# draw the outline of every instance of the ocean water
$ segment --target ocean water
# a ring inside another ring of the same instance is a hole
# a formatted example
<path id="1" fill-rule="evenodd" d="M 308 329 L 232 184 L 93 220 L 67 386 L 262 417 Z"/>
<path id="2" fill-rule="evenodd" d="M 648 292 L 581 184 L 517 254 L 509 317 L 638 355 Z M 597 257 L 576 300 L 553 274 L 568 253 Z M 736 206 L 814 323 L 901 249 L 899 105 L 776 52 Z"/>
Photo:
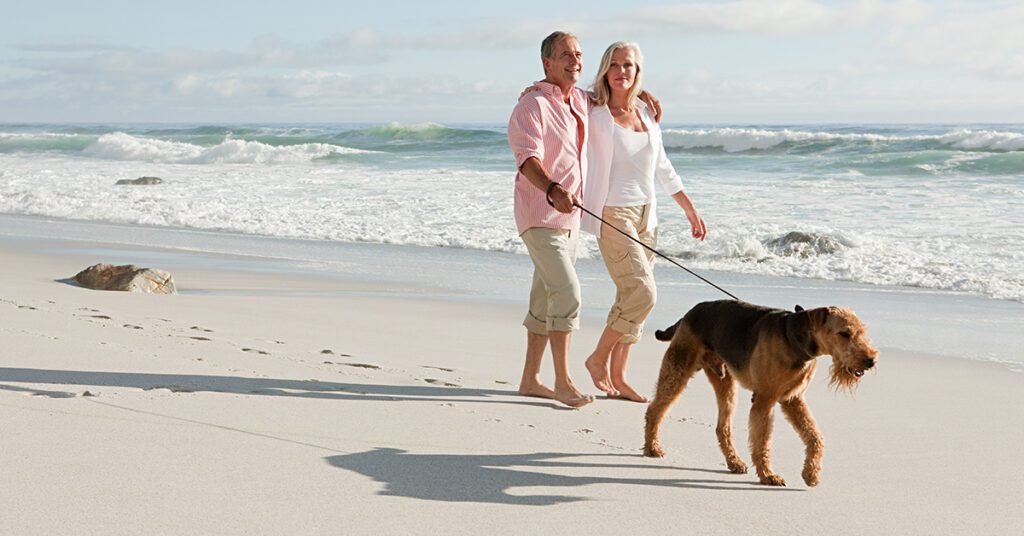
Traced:
<path id="1" fill-rule="evenodd" d="M 526 254 L 515 230 L 512 211 L 513 159 L 507 146 L 504 125 L 381 124 L 249 125 L 30 125 L 0 124 L 0 213 L 298 239 L 407 245 Z M 690 239 L 684 214 L 666 195 L 659 199 L 659 247 L 693 269 L 925 289 L 1024 303 L 1024 125 L 665 125 L 667 152 L 710 229 L 709 239 L 701 243 Z M 150 186 L 116 186 L 116 180 L 157 175 L 164 183 Z M 598 258 L 596 242 L 585 236 L 580 256 Z"/>

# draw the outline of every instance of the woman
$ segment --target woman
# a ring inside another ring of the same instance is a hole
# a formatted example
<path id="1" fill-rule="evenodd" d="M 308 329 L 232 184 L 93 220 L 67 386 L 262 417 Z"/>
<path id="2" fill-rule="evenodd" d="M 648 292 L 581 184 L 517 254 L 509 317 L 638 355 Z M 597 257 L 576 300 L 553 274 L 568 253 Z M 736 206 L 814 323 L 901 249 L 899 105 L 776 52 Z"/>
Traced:
<path id="1" fill-rule="evenodd" d="M 680 178 L 665 155 L 660 129 L 646 105 L 637 98 L 642 89 L 642 53 L 635 43 L 615 42 L 604 52 L 593 90 L 594 109 L 590 113 L 588 150 L 589 166 L 584 191 L 584 206 L 611 224 L 653 248 L 656 242 L 656 202 L 654 188 L 655 179 L 686 213 L 694 238 L 703 240 L 707 233 L 705 224 L 683 189 Z M 592 217 L 584 213 L 582 228 L 598 237 L 598 244 L 607 268 L 617 288 L 616 300 L 609 314 L 606 327 L 593 353 L 587 358 L 586 365 L 596 386 L 610 396 L 641 402 L 648 401 L 626 382 L 625 371 L 631 346 L 638 341 L 646 318 L 655 305 L 656 290 L 652 266 L 654 254 Z"/>

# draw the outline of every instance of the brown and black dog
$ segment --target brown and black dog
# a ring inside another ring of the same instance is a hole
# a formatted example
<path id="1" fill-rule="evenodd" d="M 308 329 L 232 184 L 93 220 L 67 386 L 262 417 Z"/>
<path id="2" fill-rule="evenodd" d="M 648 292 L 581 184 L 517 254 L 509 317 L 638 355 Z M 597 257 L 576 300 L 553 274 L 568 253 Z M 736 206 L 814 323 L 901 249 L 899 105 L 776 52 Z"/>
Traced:
<path id="1" fill-rule="evenodd" d="M 878 354 L 866 335 L 866 327 L 850 309 L 827 307 L 805 310 L 798 306 L 795 312 L 763 307 L 732 299 L 699 303 L 674 325 L 655 334 L 657 339 L 671 342 L 664 356 L 654 399 L 647 409 L 644 456 L 664 457 L 658 438 L 660 425 L 668 409 L 678 398 L 693 375 L 703 367 L 715 391 L 718 404 L 717 437 L 728 467 L 733 473 L 746 473 L 747 467 L 736 452 L 732 438 L 732 414 L 735 406 L 736 383 L 753 392 L 749 426 L 749 440 L 753 461 L 761 484 L 784 486 L 786 482 L 770 468 L 770 448 L 773 408 L 779 402 L 784 414 L 798 432 L 807 449 L 802 477 L 808 486 L 818 485 L 824 443 L 803 396 L 816 368 L 816 356 L 832 355 L 830 385 L 852 391 L 866 370 L 875 366 Z"/>

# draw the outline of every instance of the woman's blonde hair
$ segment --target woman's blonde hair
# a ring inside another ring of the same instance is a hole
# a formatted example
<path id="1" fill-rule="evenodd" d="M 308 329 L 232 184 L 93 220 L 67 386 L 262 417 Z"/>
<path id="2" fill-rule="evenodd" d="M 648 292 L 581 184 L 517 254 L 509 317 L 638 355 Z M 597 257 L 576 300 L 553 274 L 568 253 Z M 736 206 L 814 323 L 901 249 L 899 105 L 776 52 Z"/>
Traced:
<path id="1" fill-rule="evenodd" d="M 636 43 L 619 41 L 610 45 L 603 54 L 593 86 L 594 99 L 597 105 L 606 105 L 610 99 L 611 91 L 606 76 L 611 67 L 612 55 L 618 50 L 627 48 L 633 50 L 636 72 L 634 83 L 628 91 L 627 102 L 630 109 L 634 108 L 638 96 L 642 89 L 642 70 L 643 58 L 641 50 Z"/>

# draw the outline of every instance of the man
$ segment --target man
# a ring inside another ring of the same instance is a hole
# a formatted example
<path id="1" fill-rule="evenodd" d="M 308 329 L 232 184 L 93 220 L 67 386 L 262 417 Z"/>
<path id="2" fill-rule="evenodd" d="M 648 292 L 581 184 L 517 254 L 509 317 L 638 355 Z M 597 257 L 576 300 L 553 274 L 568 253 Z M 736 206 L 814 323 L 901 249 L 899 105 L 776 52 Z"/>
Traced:
<path id="1" fill-rule="evenodd" d="M 508 130 L 509 144 L 515 156 L 518 169 L 514 201 L 516 225 L 535 265 L 528 313 L 524 321 L 528 336 L 525 365 L 519 388 L 519 394 L 554 399 L 574 409 L 593 402 L 593 397 L 580 392 L 573 383 L 568 370 L 567 358 L 572 330 L 578 329 L 581 296 L 579 283 L 574 267 L 581 212 L 573 206 L 582 203 L 582 189 L 587 166 L 586 145 L 589 99 L 585 92 L 575 87 L 582 71 L 582 51 L 575 35 L 565 32 L 554 32 L 542 41 L 541 52 L 545 78 L 534 85 L 538 90 L 523 95 L 511 114 Z M 550 344 L 554 363 L 555 385 L 553 390 L 540 381 L 540 368 L 545 349 Z"/>

